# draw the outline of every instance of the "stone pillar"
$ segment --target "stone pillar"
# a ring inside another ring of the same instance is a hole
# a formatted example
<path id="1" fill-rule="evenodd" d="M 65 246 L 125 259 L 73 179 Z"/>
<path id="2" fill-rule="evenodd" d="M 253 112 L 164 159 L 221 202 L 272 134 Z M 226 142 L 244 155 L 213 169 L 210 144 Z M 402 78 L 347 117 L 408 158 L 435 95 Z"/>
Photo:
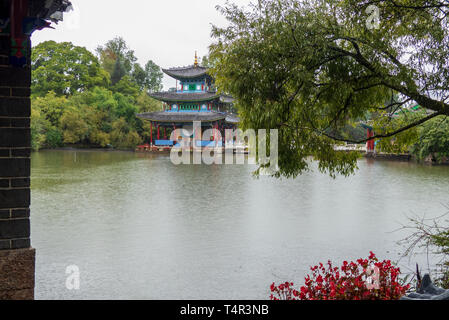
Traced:
<path id="1" fill-rule="evenodd" d="M 35 263 L 35 250 L 30 247 L 30 163 L 31 145 L 30 122 L 31 105 L 30 100 L 31 71 L 30 67 L 14 67 L 9 64 L 10 46 L 10 35 L 0 34 L 0 300 L 7 299 L 34 299 Z"/>

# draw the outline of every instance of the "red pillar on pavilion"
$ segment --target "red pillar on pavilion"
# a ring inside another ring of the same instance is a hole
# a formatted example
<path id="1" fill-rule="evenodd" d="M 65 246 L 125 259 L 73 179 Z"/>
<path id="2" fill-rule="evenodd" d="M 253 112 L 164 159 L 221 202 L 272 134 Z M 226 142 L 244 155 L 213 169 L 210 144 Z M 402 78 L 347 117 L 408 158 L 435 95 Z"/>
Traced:
<path id="1" fill-rule="evenodd" d="M 367 142 L 367 152 L 369 153 L 373 153 L 375 150 L 375 143 L 374 139 L 372 139 Z M 374 137 L 374 133 L 373 129 L 367 129 L 367 138 L 369 139 L 373 137 Z"/>
<path id="2" fill-rule="evenodd" d="M 150 122 L 150 145 L 153 146 L 153 124 L 154 123 Z"/>
<path id="3" fill-rule="evenodd" d="M 175 133 L 176 133 L 176 127 L 175 123 L 173 123 L 173 127 L 174 137 L 174 143 L 176 143 L 178 138 Z"/>

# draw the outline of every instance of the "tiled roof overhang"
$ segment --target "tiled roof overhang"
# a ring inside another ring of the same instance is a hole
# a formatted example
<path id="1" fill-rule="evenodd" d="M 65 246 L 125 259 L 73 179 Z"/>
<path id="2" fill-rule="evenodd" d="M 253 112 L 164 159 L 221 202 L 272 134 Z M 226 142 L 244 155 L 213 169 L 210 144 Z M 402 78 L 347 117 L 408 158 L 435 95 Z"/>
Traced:
<path id="1" fill-rule="evenodd" d="M 163 69 L 163 72 L 172 77 L 178 79 L 193 79 L 201 77 L 207 75 L 207 68 L 199 66 L 196 66 L 196 68 L 193 64 L 192 66 L 177 68 Z"/>
<path id="2" fill-rule="evenodd" d="M 137 117 L 146 120 L 157 122 L 171 123 L 178 122 L 176 123 L 182 122 L 187 123 L 195 121 L 212 122 L 226 119 L 226 114 L 214 112 L 154 112 L 148 113 L 137 114 Z"/>
<path id="3" fill-rule="evenodd" d="M 234 124 L 238 124 L 240 122 L 240 118 L 237 116 L 232 114 L 228 114 L 225 119 L 226 122 L 229 123 Z"/>
<path id="4" fill-rule="evenodd" d="M 29 6 L 30 16 L 47 20 L 50 20 L 54 22 L 62 21 L 62 14 L 67 11 L 71 9 L 72 5 L 69 0 L 29 0 Z"/>
<path id="5" fill-rule="evenodd" d="M 222 94 L 220 97 L 220 101 L 224 103 L 228 103 L 229 104 L 234 102 L 234 98 L 231 96 Z"/>
<path id="6" fill-rule="evenodd" d="M 158 100 L 166 102 L 200 102 L 209 101 L 217 99 L 221 96 L 215 92 L 197 93 L 186 93 L 166 92 L 156 93 L 150 94 L 150 96 Z"/>

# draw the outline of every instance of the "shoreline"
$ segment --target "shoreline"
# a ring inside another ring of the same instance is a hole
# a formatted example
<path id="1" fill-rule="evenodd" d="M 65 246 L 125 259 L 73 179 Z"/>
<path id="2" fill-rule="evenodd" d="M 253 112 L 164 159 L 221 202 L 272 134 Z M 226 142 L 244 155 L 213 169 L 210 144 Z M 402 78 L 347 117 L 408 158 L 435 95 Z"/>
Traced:
<path id="1" fill-rule="evenodd" d="M 362 158 L 377 160 L 399 161 L 406 162 L 417 162 L 413 155 L 409 154 L 398 154 L 378 153 L 364 153 Z"/>
<path id="2" fill-rule="evenodd" d="M 449 161 L 441 163 L 436 163 L 429 161 L 425 161 L 421 162 L 417 161 L 413 155 L 409 154 L 399 154 L 377 153 L 371 153 L 360 152 L 362 157 L 366 159 L 384 161 L 389 161 L 406 162 L 426 165 L 437 166 L 449 166 Z M 107 148 L 91 147 L 93 148 L 85 147 L 87 148 L 79 147 L 63 147 L 59 148 L 44 148 L 37 151 L 32 150 L 32 153 L 44 151 L 64 151 L 87 152 L 110 152 L 125 153 L 148 154 L 160 154 L 167 153 L 162 151 L 154 152 L 149 151 L 145 152 L 139 152 L 133 149 L 119 149 Z"/>
<path id="3" fill-rule="evenodd" d="M 62 147 L 60 148 L 44 148 L 37 150 L 39 151 L 32 150 L 32 154 L 33 152 L 50 151 L 63 151 L 90 152 L 90 151 L 97 152 L 136 152 L 132 149 L 122 149 L 104 148 L 96 147 L 98 148 L 92 147 L 92 148 L 72 147 Z"/>

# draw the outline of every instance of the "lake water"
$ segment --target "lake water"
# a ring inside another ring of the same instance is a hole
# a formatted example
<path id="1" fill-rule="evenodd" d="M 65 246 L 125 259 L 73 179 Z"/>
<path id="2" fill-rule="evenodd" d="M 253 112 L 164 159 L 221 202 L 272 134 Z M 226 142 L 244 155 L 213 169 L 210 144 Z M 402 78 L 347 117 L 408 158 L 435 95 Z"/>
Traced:
<path id="1" fill-rule="evenodd" d="M 268 299 L 270 283 L 290 280 L 301 285 L 310 266 L 330 259 L 340 265 L 341 261 L 367 257 L 372 250 L 381 258 L 396 260 L 406 273 L 418 262 L 425 268 L 425 256 L 418 256 L 409 261 L 399 256 L 403 249 L 395 243 L 408 234 L 403 231 L 394 231 L 408 223 L 407 217 L 415 215 L 438 216 L 446 212 L 449 201 L 449 167 L 432 167 L 400 162 L 361 160 L 357 174 L 348 178 L 340 177 L 334 180 L 314 170 L 293 180 L 279 180 L 263 177 L 258 180 L 250 175 L 255 168 L 247 165 L 217 166 L 173 166 L 167 156 L 120 152 L 76 151 L 46 151 L 32 154 L 32 203 L 31 207 L 32 245 L 36 250 L 36 299 Z M 66 289 L 66 266 L 77 265 L 80 271 L 80 290 Z"/>

